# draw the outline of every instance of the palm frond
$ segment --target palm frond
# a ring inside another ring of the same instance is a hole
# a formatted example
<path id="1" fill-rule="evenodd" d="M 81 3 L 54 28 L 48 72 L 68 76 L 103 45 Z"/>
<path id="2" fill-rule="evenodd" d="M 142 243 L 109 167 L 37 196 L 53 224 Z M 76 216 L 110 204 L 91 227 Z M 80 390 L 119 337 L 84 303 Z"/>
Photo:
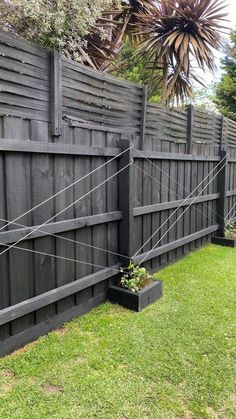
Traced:
<path id="1" fill-rule="evenodd" d="M 107 72 L 114 67 L 112 63 L 121 51 L 126 37 L 129 37 L 136 46 L 136 56 L 146 60 L 147 64 L 153 66 L 153 78 L 156 73 L 156 68 L 168 73 L 163 76 L 163 102 L 168 103 L 173 100 L 175 94 L 177 100 L 191 94 L 191 82 L 194 78 L 192 63 L 196 62 L 201 69 L 214 71 L 215 65 L 214 50 L 220 50 L 222 46 L 222 34 L 225 30 L 224 22 L 226 17 L 224 0 L 128 0 L 122 2 L 122 8 L 105 11 L 102 17 L 91 32 L 85 39 L 85 46 L 83 50 L 84 57 L 88 57 L 88 65 L 92 61 L 94 67 Z M 102 37 L 104 30 L 107 35 Z M 161 83 L 159 78 L 156 82 Z"/>
<path id="2" fill-rule="evenodd" d="M 184 96 L 181 93 L 181 85 L 184 91 L 184 95 L 191 92 L 190 85 L 191 74 L 190 67 L 191 62 L 196 61 L 201 69 L 214 71 L 215 65 L 214 50 L 221 50 L 222 44 L 220 30 L 224 29 L 223 22 L 227 15 L 224 11 L 225 6 L 225 2 L 221 0 L 167 0 L 169 1 L 160 0 L 156 5 L 155 9 L 152 13 L 140 14 L 137 23 L 137 30 L 143 34 L 138 51 L 139 54 L 148 61 L 152 61 L 155 54 L 159 56 L 159 62 L 167 61 L 170 75 L 175 67 L 175 74 L 170 76 L 165 90 L 166 94 L 162 101 L 167 102 L 171 101 L 174 91 L 179 99 Z"/>

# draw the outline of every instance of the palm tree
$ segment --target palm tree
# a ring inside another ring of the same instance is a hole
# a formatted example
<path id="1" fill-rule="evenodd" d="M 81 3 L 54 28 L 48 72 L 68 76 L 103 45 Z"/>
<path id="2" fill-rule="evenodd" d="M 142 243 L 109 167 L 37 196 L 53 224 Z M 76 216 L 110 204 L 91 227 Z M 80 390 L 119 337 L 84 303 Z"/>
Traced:
<path id="1" fill-rule="evenodd" d="M 137 53 L 143 57 L 155 68 L 162 68 L 162 73 L 157 76 L 157 82 L 162 84 L 163 88 L 162 99 L 162 103 L 170 103 L 174 99 L 180 102 L 192 95 L 192 80 L 200 81 L 195 72 L 194 73 L 193 63 L 203 70 L 209 70 L 214 71 L 215 67 L 214 50 L 220 50 L 222 46 L 222 33 L 224 29 L 222 23 L 226 16 L 223 12 L 225 5 L 224 1 L 220 0 L 159 0 L 155 5 L 155 9 L 151 13 L 139 14 L 136 29 L 142 37 L 142 39 Z"/>
<path id="2" fill-rule="evenodd" d="M 85 46 L 81 48 L 80 52 L 85 62 L 89 65 L 102 71 L 106 71 L 108 72 L 113 69 L 113 64 L 122 49 L 127 36 L 134 41 L 138 37 L 135 34 L 135 29 L 139 19 L 139 14 L 143 15 L 147 13 L 151 14 L 152 9 L 154 12 L 154 7 L 151 0 L 123 0 L 121 3 L 121 7 L 114 7 L 113 9 L 105 10 L 96 25 L 92 27 L 89 34 L 84 39 Z"/>
<path id="3" fill-rule="evenodd" d="M 128 0 L 122 2 L 122 8 L 105 12 L 93 32 L 86 38 L 87 46 L 86 53 L 93 62 L 95 67 L 108 72 L 111 68 L 110 64 L 121 50 L 127 35 L 138 45 L 136 54 L 145 59 L 151 69 L 154 83 L 162 85 L 162 103 L 168 104 L 174 101 L 181 102 L 192 95 L 192 80 L 200 81 L 193 66 L 196 65 L 203 70 L 215 70 L 214 50 L 220 50 L 222 43 L 222 33 L 224 29 L 223 25 L 226 15 L 223 11 L 225 7 L 225 2 L 221 0 Z M 110 28 L 110 37 L 105 37 L 102 43 L 99 33 L 101 27 Z"/>

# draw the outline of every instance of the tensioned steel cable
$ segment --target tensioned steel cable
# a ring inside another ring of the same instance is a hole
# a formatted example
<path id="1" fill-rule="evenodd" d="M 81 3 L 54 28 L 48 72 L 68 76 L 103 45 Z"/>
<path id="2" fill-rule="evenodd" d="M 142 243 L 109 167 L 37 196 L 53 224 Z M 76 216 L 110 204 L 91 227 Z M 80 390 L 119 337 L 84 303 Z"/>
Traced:
<path id="1" fill-rule="evenodd" d="M 227 225 L 230 225 L 235 216 L 236 212 L 236 207 L 235 209 L 236 205 L 236 202 L 233 207 L 233 211 L 234 210 L 231 217 L 230 218 L 227 222 Z M 230 213 L 230 215 L 232 211 L 231 209 Z"/>
<path id="2" fill-rule="evenodd" d="M 144 257 L 141 261 L 138 266 L 140 266 L 147 258 L 151 253 L 158 245 L 169 232 L 173 227 L 173 226 L 177 224 L 178 221 L 182 218 L 185 213 L 194 203 L 197 199 L 202 193 L 209 185 L 221 171 L 226 166 L 227 162 L 227 160 L 224 164 L 217 172 L 209 182 L 205 186 L 195 198 L 194 196 L 193 202 L 190 204 L 188 206 L 183 212 L 176 220 L 171 226 L 162 236 L 158 241 L 152 248 Z M 158 231 L 164 226 L 164 222 L 158 230 Z M 222 164 L 222 160 L 220 163 Z"/>
<path id="3" fill-rule="evenodd" d="M 18 241 L 11 245 L 0 253 L 0 256 L 7 252 L 8 251 L 15 246 L 16 246 L 21 242 L 27 239 L 29 236 L 43 227 L 48 223 L 60 215 L 79 202 L 87 196 L 96 190 L 103 185 L 116 176 L 127 168 L 134 163 L 132 161 L 125 166 L 121 169 L 112 175 L 95 187 L 81 197 L 76 200 L 53 216 L 47 220 L 42 224 L 38 226 L 31 231 L 22 238 L 18 240 Z"/>
<path id="4" fill-rule="evenodd" d="M 141 261 L 138 266 L 140 266 L 140 264 L 144 263 L 144 262 L 152 251 L 154 250 L 163 239 L 169 232 L 178 221 L 182 218 L 185 213 L 194 203 L 200 195 L 208 186 L 220 172 L 225 166 L 228 163 L 225 163 L 215 175 L 208 183 L 200 193 L 195 197 L 193 201 L 184 211 L 171 226 L 158 241 L 152 248 L 145 256 Z M 160 228 L 161 230 L 162 226 L 163 228 L 164 222 Z"/>
<path id="5" fill-rule="evenodd" d="M 225 221 L 229 220 L 227 219 L 231 217 L 231 213 L 233 212 L 235 207 L 236 207 L 236 201 L 235 203 L 228 213 L 225 218 Z"/>
<path id="6" fill-rule="evenodd" d="M 139 149 L 134 148 L 134 149 L 140 156 L 141 157 L 148 161 L 152 166 L 156 168 L 169 179 L 171 180 L 180 187 L 181 187 L 182 190 L 188 193 L 190 193 L 190 190 L 186 188 L 173 178 L 164 171 L 158 166 L 154 163 L 147 157 L 141 153 Z M 212 208 L 212 212 L 216 215 L 223 220 L 224 218 L 213 209 Z M 204 203 L 201 204 L 206 207 L 208 210 L 208 205 Z M 142 151 L 145 153 L 145 150 Z M 172 192 L 174 193 L 173 190 Z"/>
<path id="7" fill-rule="evenodd" d="M 170 191 L 174 193 L 170 188 L 166 187 L 159 181 L 149 174 L 142 169 L 134 163 L 134 167 L 135 166 L 142 172 L 158 183 L 158 184 L 162 186 L 168 191 Z M 181 203 L 177 209 L 165 220 L 165 223 L 168 223 L 172 217 L 179 210 L 181 206 L 185 206 L 185 202 L 181 199 L 182 202 Z M 142 248 L 155 236 L 162 227 L 161 225 L 155 233 L 154 233 L 153 237 L 149 238 L 147 242 L 142 246 Z M 205 216 L 205 215 L 202 211 L 197 208 L 193 207 L 195 211 L 199 212 L 200 214 Z M 137 255 L 141 249 L 139 249 L 133 257 L 137 256 Z M 212 221 L 214 221 L 214 220 L 211 216 Z M 185 199 L 185 200 L 186 201 L 188 198 Z M 177 195 L 176 195 L 177 197 L 179 196 Z M 189 198 L 192 199 L 194 198 Z"/>
<path id="8" fill-rule="evenodd" d="M 236 209 L 233 214 L 228 223 L 228 225 L 231 224 L 231 223 L 235 217 L 236 213 Z"/>
<path id="9" fill-rule="evenodd" d="M 13 220 L 8 222 L 8 224 L 1 227 L 0 231 L 14 223 L 22 218 L 51 200 L 59 195 L 77 184 L 93 174 L 113 161 L 128 151 L 134 146 L 132 144 L 131 146 L 124 150 L 114 157 L 96 168 L 88 173 L 82 177 L 78 179 L 66 187 L 52 195 L 48 198 L 43 201 L 32 208 L 23 213 Z"/>
<path id="10" fill-rule="evenodd" d="M 70 242 L 75 244 L 84 246 L 99 251 L 110 254 L 118 256 L 125 258 L 130 259 L 130 258 L 126 256 L 116 252 L 108 250 L 92 245 L 82 242 L 65 237 L 61 236 L 60 235 L 51 233 L 44 230 L 39 229 L 38 231 L 45 234 L 45 236 L 48 236 L 64 240 L 65 241 Z M 31 227 L 18 223 L 14 222 L 14 225 L 21 227 L 27 228 L 27 229 L 31 228 Z M 0 218 L 0 221 L 7 222 L 9 222 L 10 221 L 2 218 Z"/>
<path id="11" fill-rule="evenodd" d="M 9 248 L 10 247 L 18 250 L 25 251 L 29 253 L 38 254 L 44 256 L 50 257 L 62 260 L 69 261 L 80 264 L 83 264 L 95 267 L 106 269 L 111 269 L 116 272 L 120 272 L 120 270 L 116 269 L 115 269 L 111 267 L 95 264 L 89 262 L 85 262 L 80 260 L 73 259 L 66 257 L 61 256 L 39 251 L 34 250 L 20 247 L 15 245 L 12 246 L 1 243 L 0 244 L 1 246 L 5 246 Z"/>
<path id="12" fill-rule="evenodd" d="M 73 239 L 67 238 L 58 234 L 54 234 L 46 231 L 44 230 L 37 230 L 41 233 L 44 233 L 46 237 L 47 236 L 48 236 L 56 238 L 69 242 L 79 245 L 81 245 L 102 252 L 113 255 L 122 257 L 128 259 L 129 259 L 129 257 L 116 252 L 112 251 L 82 242 Z M 167 190 L 173 193 L 175 192 L 170 189 L 164 186 L 166 185 L 162 185 L 160 181 L 159 181 L 139 167 L 139 166 L 135 165 L 138 169 L 142 171 L 143 173 L 151 178 L 166 189 Z M 18 226 L 20 227 L 29 228 L 31 227 L 15 222 L 11 222 L 8 220 L 1 218 L 0 217 L 0 221 L 2 221 L 6 223 L 10 223 Z M 203 215 L 205 215 L 204 213 L 197 208 L 194 207 L 194 209 Z M 232 209 L 231 209 L 229 214 L 228 215 L 231 213 Z M 164 173 L 166 172 L 161 171 Z"/>
<path id="13" fill-rule="evenodd" d="M 217 168 L 218 166 L 222 164 L 222 162 L 225 158 L 226 161 L 227 156 L 225 156 L 223 160 L 219 162 L 212 170 L 212 171 L 208 173 L 208 174 L 195 188 L 183 201 L 176 209 L 165 221 L 151 236 L 138 250 L 133 256 L 133 258 L 137 256 L 137 255 L 153 238 L 161 229 L 166 223 L 168 223 L 173 216 L 175 214 L 176 214 L 181 207 L 185 206 L 185 203 L 190 199 L 192 194 L 196 192 L 199 188 L 211 175 Z M 211 182 L 207 184 L 207 185 L 204 190 L 206 189 Z M 200 196 L 203 191 L 201 191 L 197 198 Z M 134 164 L 138 169 L 138 167 L 134 162 Z M 215 177 L 212 179 L 213 180 Z"/>
<path id="14" fill-rule="evenodd" d="M 172 191 L 172 189 L 162 184 L 159 180 L 155 178 L 147 172 L 138 166 L 134 163 L 134 166 L 140 170 L 144 174 L 152 179 L 166 190 L 169 192 L 171 192 L 176 195 L 177 198 L 180 198 L 181 201 L 183 201 L 183 198 L 176 194 L 176 192 Z M 201 215 L 205 216 L 205 213 L 199 209 L 195 207 L 194 206 L 194 210 L 201 214 Z M 207 206 L 205 207 L 211 211 L 212 209 Z M 210 217 L 212 221 L 216 221 L 212 218 L 214 217 Z M 218 214 L 218 213 L 214 211 L 214 214 L 215 212 L 217 216 Z M 189 198 L 192 199 L 194 198 Z"/>

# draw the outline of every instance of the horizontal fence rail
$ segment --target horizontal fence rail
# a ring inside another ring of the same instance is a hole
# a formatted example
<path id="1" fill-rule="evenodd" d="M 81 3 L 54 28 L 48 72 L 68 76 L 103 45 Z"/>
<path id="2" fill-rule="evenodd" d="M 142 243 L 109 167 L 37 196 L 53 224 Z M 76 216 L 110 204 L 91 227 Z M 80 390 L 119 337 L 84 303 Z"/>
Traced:
<path id="1" fill-rule="evenodd" d="M 188 106 L 184 109 L 169 109 L 147 102 L 147 88 L 96 71 L 63 57 L 57 51 L 53 53 L 0 30 L 0 355 L 5 355 L 105 301 L 108 284 L 118 281 L 120 266 L 126 265 L 132 257 L 136 264 L 142 263 L 151 271 L 155 271 L 211 241 L 213 234 L 223 234 L 228 213 L 232 217 L 236 203 L 236 123 L 219 115 Z"/>

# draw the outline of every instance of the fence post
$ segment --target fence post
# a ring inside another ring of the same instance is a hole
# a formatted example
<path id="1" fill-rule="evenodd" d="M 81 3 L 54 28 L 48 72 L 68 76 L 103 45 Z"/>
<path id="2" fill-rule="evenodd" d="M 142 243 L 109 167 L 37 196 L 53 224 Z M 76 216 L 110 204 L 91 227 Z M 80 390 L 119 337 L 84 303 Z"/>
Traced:
<path id="1" fill-rule="evenodd" d="M 194 107 L 192 104 L 188 106 L 188 122 L 187 139 L 187 154 L 191 154 L 192 152 L 192 147 L 193 129 L 194 111 Z"/>
<path id="2" fill-rule="evenodd" d="M 132 257 L 134 248 L 133 247 L 134 226 L 133 205 L 133 165 L 131 164 L 119 174 L 119 187 L 118 191 L 119 195 L 119 208 L 123 215 L 122 219 L 119 226 L 119 253 L 129 258 Z M 120 157 L 119 162 L 119 170 L 127 166 L 128 164 L 133 162 L 133 149 L 131 148 Z M 120 142 L 119 147 L 124 150 L 130 146 L 130 140 L 126 139 L 121 139 Z M 127 266 L 129 262 L 127 258 L 121 258 L 121 262 L 123 266 Z"/>
<path id="3" fill-rule="evenodd" d="M 59 51 L 53 50 L 51 57 L 51 110 L 52 132 L 52 136 L 60 136 L 62 132 L 62 70 L 61 55 Z"/>
<path id="4" fill-rule="evenodd" d="M 220 141 L 220 143 L 219 150 L 221 151 L 223 150 L 224 142 L 224 128 L 225 120 L 223 115 L 222 114 L 221 125 Z"/>
<path id="5" fill-rule="evenodd" d="M 148 88 L 145 84 L 143 87 L 142 103 L 141 116 L 141 123 L 140 142 L 140 150 L 144 149 L 143 148 L 143 145 L 145 140 L 146 128 L 147 107 L 148 95 Z"/>
<path id="6" fill-rule="evenodd" d="M 225 212 L 226 206 L 226 184 L 227 168 L 227 164 L 225 164 L 227 161 L 227 152 L 224 150 L 220 150 L 219 154 L 220 158 L 220 165 L 218 166 L 218 170 L 220 170 L 217 177 L 217 187 L 219 195 L 218 203 L 217 208 L 217 222 L 219 226 L 218 235 L 220 237 L 224 237 L 225 235 L 225 222 L 226 210 Z"/>

